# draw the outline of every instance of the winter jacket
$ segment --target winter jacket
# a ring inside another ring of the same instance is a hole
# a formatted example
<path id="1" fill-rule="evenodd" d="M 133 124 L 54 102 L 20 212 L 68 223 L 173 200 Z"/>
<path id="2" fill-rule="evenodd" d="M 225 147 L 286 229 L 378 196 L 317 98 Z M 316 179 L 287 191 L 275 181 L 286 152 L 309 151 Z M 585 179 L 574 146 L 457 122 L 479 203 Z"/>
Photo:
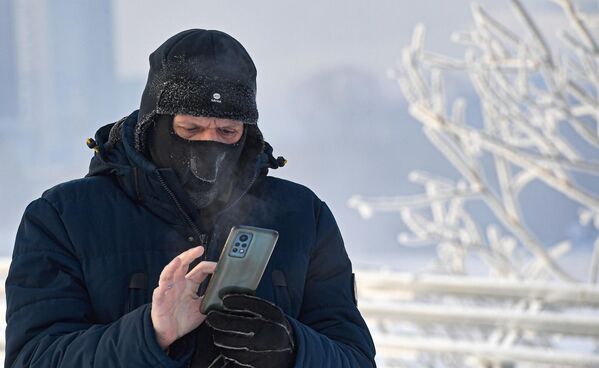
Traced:
<path id="1" fill-rule="evenodd" d="M 261 135 L 254 135 L 245 157 L 249 157 L 247 178 L 235 190 L 226 206 L 208 218 L 194 209 L 172 170 L 158 169 L 134 148 L 133 133 L 137 119 L 136 112 L 119 122 L 102 127 L 96 134 L 96 149 L 87 177 L 60 184 L 48 190 L 26 208 L 18 232 L 6 285 L 7 314 L 5 367 L 71 367 L 75 368 L 88 367 L 187 367 L 195 348 L 194 331 L 183 338 L 182 353 L 174 357 L 167 355 L 157 344 L 150 316 L 152 291 L 158 284 L 159 272 L 178 254 L 200 243 L 208 247 L 203 259 L 217 260 L 230 228 L 239 224 L 275 229 L 280 233 L 279 240 L 255 294 L 277 304 L 285 313 L 293 328 L 297 344 L 296 367 L 373 367 L 375 352 L 371 336 L 355 304 L 352 269 L 337 224 L 328 206 L 306 187 L 268 175 L 268 164 L 272 157 L 266 153 Z"/>

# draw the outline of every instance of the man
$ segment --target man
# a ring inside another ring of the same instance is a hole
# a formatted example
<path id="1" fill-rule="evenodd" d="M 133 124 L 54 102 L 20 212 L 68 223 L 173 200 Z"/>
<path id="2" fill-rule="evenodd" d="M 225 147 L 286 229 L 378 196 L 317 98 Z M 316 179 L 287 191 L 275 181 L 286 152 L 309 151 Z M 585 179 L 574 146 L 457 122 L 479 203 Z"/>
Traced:
<path id="1" fill-rule="evenodd" d="M 256 89 L 256 68 L 242 45 L 226 33 L 194 29 L 182 32 L 165 41 L 150 57 L 150 71 L 139 110 L 116 123 L 101 128 L 89 143 L 95 152 L 87 177 L 57 185 L 28 206 L 19 227 L 7 284 L 6 367 L 374 367 L 374 347 L 367 328 L 355 305 L 352 270 L 339 230 L 328 207 L 307 188 L 266 174 L 284 164 L 284 158 L 275 159 L 257 126 Z M 233 225 L 249 225 L 277 230 L 281 235 L 255 295 L 229 294 L 223 297 L 224 310 L 203 315 L 198 311 L 208 275 L 213 272 L 227 234 Z"/>

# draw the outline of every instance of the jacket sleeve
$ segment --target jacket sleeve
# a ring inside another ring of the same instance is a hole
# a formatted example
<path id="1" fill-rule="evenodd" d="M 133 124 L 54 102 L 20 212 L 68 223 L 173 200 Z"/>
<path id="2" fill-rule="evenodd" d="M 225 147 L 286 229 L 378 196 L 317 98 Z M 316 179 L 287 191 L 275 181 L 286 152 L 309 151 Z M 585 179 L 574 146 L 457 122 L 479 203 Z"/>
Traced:
<path id="1" fill-rule="evenodd" d="M 5 368 L 70 367 L 125 367 L 129 368 L 144 367 L 183 367 L 190 356 L 183 356 L 176 360 L 169 357 L 158 345 L 150 316 L 151 304 L 145 304 L 109 324 L 99 324 L 95 322 L 94 313 L 88 295 L 80 261 L 57 211 L 50 202 L 42 197 L 27 207 L 18 231 L 11 264 L 5 286 L 7 306 L 6 345 Z"/>
<path id="2" fill-rule="evenodd" d="M 356 367 L 363 368 L 376 366 L 374 361 L 375 349 L 370 333 L 355 303 L 353 287 L 353 279 L 351 263 L 347 255 L 339 229 L 331 212 L 325 203 L 321 203 L 321 209 L 318 217 L 317 234 L 317 241 L 313 249 L 305 285 L 303 300 L 299 316 L 295 319 L 288 317 L 293 327 L 297 345 L 295 367 Z"/>

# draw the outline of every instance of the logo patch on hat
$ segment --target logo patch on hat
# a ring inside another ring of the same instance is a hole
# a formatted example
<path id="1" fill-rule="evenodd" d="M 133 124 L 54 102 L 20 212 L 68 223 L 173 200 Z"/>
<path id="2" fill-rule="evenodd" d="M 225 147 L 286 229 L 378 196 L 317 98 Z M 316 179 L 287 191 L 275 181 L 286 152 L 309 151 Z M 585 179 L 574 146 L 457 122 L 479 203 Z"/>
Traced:
<path id="1" fill-rule="evenodd" d="M 214 93 L 212 96 L 211 102 L 220 103 L 222 103 L 221 99 L 221 95 L 218 93 Z"/>

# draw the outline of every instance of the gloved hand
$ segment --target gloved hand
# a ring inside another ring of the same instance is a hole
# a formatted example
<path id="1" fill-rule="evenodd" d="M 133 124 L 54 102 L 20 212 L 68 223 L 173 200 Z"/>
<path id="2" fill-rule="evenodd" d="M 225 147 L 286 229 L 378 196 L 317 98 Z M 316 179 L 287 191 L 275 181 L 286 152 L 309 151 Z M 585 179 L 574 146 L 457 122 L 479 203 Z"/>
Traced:
<path id="1" fill-rule="evenodd" d="M 191 360 L 190 368 L 221 368 L 225 366 L 220 352 L 216 346 L 214 346 L 213 336 L 213 329 L 209 327 L 206 323 L 202 323 L 196 330 L 197 336 L 197 343 L 194 354 Z M 222 360 L 219 364 L 218 360 Z"/>
<path id="2" fill-rule="evenodd" d="M 295 358 L 295 341 L 292 328 L 281 309 L 275 305 L 263 299 L 253 296 L 241 294 L 228 294 L 223 297 L 224 310 L 214 310 L 208 313 L 206 322 L 213 330 L 213 337 L 214 343 L 226 359 L 232 361 L 241 366 L 260 368 L 264 367 L 275 368 L 287 368 L 293 365 Z"/>

